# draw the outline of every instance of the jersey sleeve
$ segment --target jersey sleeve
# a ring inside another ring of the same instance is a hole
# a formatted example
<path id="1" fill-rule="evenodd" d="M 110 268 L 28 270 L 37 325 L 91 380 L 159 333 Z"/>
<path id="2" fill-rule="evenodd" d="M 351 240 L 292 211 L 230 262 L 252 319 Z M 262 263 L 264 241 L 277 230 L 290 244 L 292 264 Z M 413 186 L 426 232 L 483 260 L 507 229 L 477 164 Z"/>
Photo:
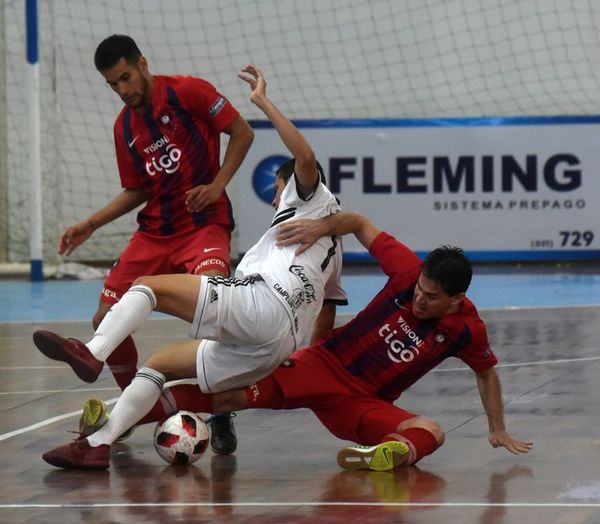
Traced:
<path id="1" fill-rule="evenodd" d="M 182 104 L 195 114 L 207 121 L 212 128 L 217 132 L 221 132 L 239 116 L 239 112 L 237 110 L 225 96 L 218 92 L 216 88 L 210 83 L 202 79 L 193 77 L 184 77 L 178 91 Z"/>
<path id="2" fill-rule="evenodd" d="M 498 363 L 498 359 L 491 349 L 485 327 L 481 320 L 480 323 L 473 331 L 473 338 L 471 343 L 467 348 L 456 355 L 475 372 L 482 372 L 494 366 Z"/>
<path id="3" fill-rule="evenodd" d="M 420 271 L 422 264 L 417 255 L 405 245 L 386 232 L 381 232 L 375 239 L 370 246 L 369 253 L 377 259 L 384 273 L 390 277 L 400 274 L 414 280 L 415 274 Z"/>
<path id="4" fill-rule="evenodd" d="M 336 253 L 332 258 L 333 270 L 329 278 L 325 284 L 324 297 L 324 303 L 333 303 L 337 305 L 348 305 L 348 300 L 347 295 L 341 283 L 342 255 L 342 241 L 341 237 L 336 237 L 337 246 L 336 247 Z"/>
<path id="5" fill-rule="evenodd" d="M 117 164 L 122 188 L 127 189 L 143 189 L 144 185 L 142 177 L 144 175 L 136 168 L 122 131 L 121 116 L 115 121 L 114 132 L 114 140 Z"/>

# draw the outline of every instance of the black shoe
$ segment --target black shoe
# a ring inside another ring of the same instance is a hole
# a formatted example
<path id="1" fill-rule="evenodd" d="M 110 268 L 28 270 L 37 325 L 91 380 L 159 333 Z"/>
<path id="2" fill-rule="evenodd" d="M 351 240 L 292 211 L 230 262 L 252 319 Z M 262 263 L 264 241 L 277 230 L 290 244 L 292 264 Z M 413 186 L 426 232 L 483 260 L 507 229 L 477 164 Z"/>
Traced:
<path id="1" fill-rule="evenodd" d="M 211 437 L 210 442 L 212 450 L 216 453 L 223 455 L 228 455 L 234 453 L 237 447 L 237 438 L 232 418 L 237 415 L 234 413 L 219 413 L 207 418 L 205 422 L 211 427 Z"/>

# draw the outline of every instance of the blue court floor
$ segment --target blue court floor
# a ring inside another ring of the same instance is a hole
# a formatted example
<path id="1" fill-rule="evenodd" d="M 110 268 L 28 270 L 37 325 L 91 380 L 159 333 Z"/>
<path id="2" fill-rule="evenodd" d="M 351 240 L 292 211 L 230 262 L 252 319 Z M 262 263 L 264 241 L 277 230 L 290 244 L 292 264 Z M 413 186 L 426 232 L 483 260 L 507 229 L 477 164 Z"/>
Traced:
<path id="1" fill-rule="evenodd" d="M 480 309 L 528 308 L 600 305 L 600 262 L 594 264 L 531 266 L 505 265 L 494 266 L 488 265 L 475 266 L 475 273 L 468 295 Z M 102 285 L 102 280 L 86 281 L 68 281 L 50 280 L 39 283 L 16 280 L 0 280 L 0 322 L 86 321 L 90 319 L 96 309 Z M 347 266 L 343 278 L 343 283 L 349 298 L 349 306 L 339 309 L 340 314 L 355 315 L 383 287 L 386 278 L 376 266 Z"/>

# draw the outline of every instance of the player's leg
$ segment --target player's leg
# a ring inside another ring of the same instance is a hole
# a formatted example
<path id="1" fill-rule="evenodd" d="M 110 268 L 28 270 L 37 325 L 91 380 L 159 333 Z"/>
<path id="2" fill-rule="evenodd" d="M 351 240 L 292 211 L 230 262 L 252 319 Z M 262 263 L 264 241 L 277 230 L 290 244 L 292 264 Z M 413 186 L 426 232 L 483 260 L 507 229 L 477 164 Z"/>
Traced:
<path id="1" fill-rule="evenodd" d="M 190 323 L 193 321 L 197 302 L 201 284 L 201 279 L 198 275 L 182 274 L 146 276 L 137 278 L 132 289 L 138 286 L 142 286 L 151 289 L 155 301 L 154 310 L 176 316 Z"/>
<path id="2" fill-rule="evenodd" d="M 242 387 L 263 377 L 276 367 L 294 348 L 293 340 L 289 337 L 290 327 L 288 317 L 281 315 L 279 303 L 269 292 L 265 283 L 261 281 L 214 281 L 201 277 L 208 282 L 202 300 L 204 315 L 194 321 L 192 332 L 210 331 L 217 339 L 220 335 L 231 342 L 201 341 L 195 376 L 202 377 L 201 389 L 207 393 Z M 200 393 L 189 386 L 168 388 L 161 393 L 160 401 L 144 419 L 142 423 L 159 420 L 179 409 L 201 412 L 213 412 L 211 403 L 206 406 L 196 398 L 196 405 L 189 405 Z M 162 353 L 154 356 L 147 366 L 163 371 L 169 371 L 165 364 L 161 364 Z M 249 318 L 246 312 L 248 307 L 261 302 L 261 314 L 249 307 L 253 314 Z M 220 298 L 211 303 L 212 291 Z M 259 317 L 268 323 L 256 325 Z M 180 344 L 174 347 L 182 351 L 184 346 Z M 96 427 L 95 420 L 87 426 Z M 185 376 L 177 370 L 175 376 Z M 102 405 L 94 400 L 93 406 Z M 197 352 L 194 344 L 192 351 Z M 241 344 L 242 340 L 249 343 Z"/>
<path id="3" fill-rule="evenodd" d="M 142 368 L 132 383 L 123 393 L 114 409 L 108 422 L 99 430 L 87 438 L 81 438 L 72 443 L 61 446 L 44 454 L 43 459 L 56 467 L 87 469 L 104 469 L 108 467 L 110 443 L 114 442 L 131 424 L 155 422 L 172 413 L 160 412 L 159 402 L 148 408 L 151 401 L 158 398 L 160 385 L 164 379 L 164 375 L 149 368 Z M 177 385 L 171 388 L 177 403 L 172 412 L 179 410 L 186 410 L 194 412 L 232 412 L 251 408 L 264 409 L 280 409 L 284 407 L 285 399 L 279 382 L 273 375 L 269 375 L 251 386 L 213 394 L 204 394 L 197 386 Z M 147 363 L 160 367 L 172 376 L 175 370 L 177 375 L 190 375 L 191 357 L 189 353 L 181 360 L 181 347 L 176 345 L 170 356 L 166 354 L 161 355 L 154 361 Z M 145 409 L 150 411 L 142 418 L 138 415 Z M 174 358 L 179 359 L 175 365 L 170 361 Z M 104 408 L 102 401 L 93 401 Z M 162 363 L 165 359 L 169 361 L 164 367 Z"/>
<path id="4" fill-rule="evenodd" d="M 249 409 L 279 409 L 283 407 L 284 396 L 279 383 L 274 376 L 277 372 L 268 376 L 247 387 L 236 388 L 216 393 L 204 393 L 197 385 L 179 384 L 169 387 L 171 402 L 171 407 L 165 408 L 166 404 L 158 403 L 151 410 L 139 423 L 145 423 L 156 422 L 177 411 L 183 410 L 202 413 L 228 412 Z"/>
<path id="5" fill-rule="evenodd" d="M 169 250 L 165 248 L 164 242 L 158 242 L 152 237 L 136 231 L 105 280 L 98 310 L 94 318 L 94 326 L 97 333 L 100 326 L 109 328 L 106 332 L 111 333 L 113 323 L 121 324 L 121 315 L 116 315 L 116 320 L 112 320 L 114 308 L 130 310 L 129 315 L 139 315 L 135 307 L 129 305 L 132 301 L 141 303 L 146 310 L 136 319 L 139 324 L 149 315 L 152 309 L 147 307 L 148 300 L 143 293 L 135 293 L 127 298 L 124 304 L 120 305 L 135 279 L 141 274 L 154 273 L 168 267 L 168 258 Z M 89 348 L 80 341 L 65 338 L 49 331 L 37 331 L 34 335 L 34 343 L 46 356 L 69 363 L 81 379 L 90 382 L 94 381 L 102 368 L 104 362 L 116 349 L 117 353 L 111 360 L 111 365 L 116 370 L 115 377 L 122 388 L 130 382 L 137 366 L 137 351 L 129 334 L 131 330 L 122 331 L 116 330 L 110 348 L 105 344 L 106 340 L 102 336 Z M 107 314 L 107 306 L 112 314 Z"/>
<path id="6" fill-rule="evenodd" d="M 125 389 L 132 381 L 137 371 L 138 357 L 137 349 L 132 336 L 127 336 L 115 349 L 107 359 L 106 361 L 112 373 L 114 378 L 121 390 Z M 98 309 L 93 318 L 93 324 L 94 330 L 96 330 L 106 314 L 115 302 L 114 300 L 109 302 L 103 294 L 99 301 Z"/>
<path id="7" fill-rule="evenodd" d="M 157 298 L 152 288 L 147 285 L 139 284 L 140 280 L 149 283 L 160 293 L 162 307 L 159 309 L 189 321 L 193 319 L 201 279 L 193 275 L 161 275 L 162 276 L 140 278 L 107 313 L 90 341 L 86 344 L 74 339 L 66 339 L 54 333 L 46 331 L 38 331 L 34 333 L 34 343 L 47 356 L 53 359 L 67 362 L 81 379 L 87 382 L 95 381 L 101 370 L 104 362 L 122 342 L 146 320 L 157 306 Z"/>
<path id="8" fill-rule="evenodd" d="M 170 346 L 160 351 L 147 362 L 148 367 L 141 368 L 130 385 L 123 392 L 112 411 L 108 420 L 99 430 L 87 437 L 51 450 L 43 455 L 45 461 L 55 466 L 67 468 L 98 469 L 108 467 L 109 447 L 126 431 L 139 421 L 157 402 L 167 377 L 174 379 L 195 377 L 196 369 L 196 350 L 189 347 L 183 350 L 180 346 Z"/>
<path id="9" fill-rule="evenodd" d="M 444 435 L 438 424 L 432 420 L 421 417 L 393 405 L 382 402 L 380 406 L 375 405 L 366 408 L 357 425 L 355 440 L 364 445 L 360 446 L 344 448 L 338 453 L 338 462 L 344 469 L 364 469 L 381 470 L 392 469 L 397 466 L 414 464 L 425 456 L 434 452 L 443 443 Z"/>
<path id="10" fill-rule="evenodd" d="M 106 313 L 117 300 L 113 297 L 121 297 L 132 285 L 135 279 L 142 275 L 149 275 L 179 273 L 206 274 L 225 276 L 229 275 L 229 251 L 230 233 L 226 228 L 219 226 L 207 226 L 187 235 L 181 235 L 169 240 L 168 247 L 164 239 L 158 239 L 140 234 L 136 234 L 112 271 L 102 295 L 98 311 L 94 318 L 94 330 L 98 328 Z M 130 383 L 137 371 L 138 354 L 132 336 L 127 336 L 106 360 L 118 385 L 123 389 Z M 152 252 L 152 256 L 145 255 Z"/>
<path id="11" fill-rule="evenodd" d="M 231 232 L 228 228 L 215 224 L 210 224 L 194 233 L 194 242 L 187 242 L 186 248 L 177 251 L 175 262 L 184 265 L 184 272 L 198 275 L 228 277 L 230 273 L 230 250 Z M 211 429 L 211 436 L 210 443 L 213 451 L 224 455 L 234 453 L 237 447 L 237 438 L 233 420 L 234 414 L 226 412 L 222 413 L 216 413 L 205 420 Z M 182 396 L 192 392 L 180 388 L 172 394 Z M 169 391 L 165 390 L 164 394 L 168 395 Z"/>
<path id="12" fill-rule="evenodd" d="M 170 256 L 171 250 L 164 239 L 156 239 L 155 237 L 136 232 L 112 269 L 106 280 L 100 300 L 100 306 L 94 318 L 94 330 L 97 330 L 109 309 L 114 304 L 129 290 L 136 278 L 142 275 L 171 273 Z M 106 361 L 117 383 L 122 390 L 130 384 L 137 371 L 138 354 L 133 338 L 129 335 L 115 348 Z"/>
<path id="13" fill-rule="evenodd" d="M 142 414 L 151 409 L 159 396 L 165 380 L 165 374 L 151 368 L 143 367 L 138 373 L 130 385 L 125 390 L 115 406 L 107 423 L 99 430 L 87 438 L 82 437 L 73 442 L 54 449 L 42 455 L 45 461 L 55 466 L 70 469 L 106 469 L 109 465 L 110 445 L 117 440 L 123 432 L 140 420 Z M 192 411 L 208 411 L 215 410 L 221 412 L 239 411 L 250 407 L 279 409 L 283 402 L 283 394 L 278 382 L 271 375 L 249 387 L 218 393 L 213 395 L 201 393 L 199 389 L 198 402 L 192 406 L 179 406 Z M 163 354 L 148 363 L 160 368 L 171 377 L 190 375 L 192 366 L 195 370 L 195 355 L 188 351 L 182 356 L 181 347 L 169 355 Z"/>
<path id="14" fill-rule="evenodd" d="M 424 457 L 432 453 L 444 444 L 445 439 L 445 435 L 442 429 L 436 421 L 417 415 L 401 422 L 395 431 L 384 436 L 381 441 L 389 441 L 393 440 L 406 442 L 409 445 L 410 453 L 407 464 L 415 464 Z"/>

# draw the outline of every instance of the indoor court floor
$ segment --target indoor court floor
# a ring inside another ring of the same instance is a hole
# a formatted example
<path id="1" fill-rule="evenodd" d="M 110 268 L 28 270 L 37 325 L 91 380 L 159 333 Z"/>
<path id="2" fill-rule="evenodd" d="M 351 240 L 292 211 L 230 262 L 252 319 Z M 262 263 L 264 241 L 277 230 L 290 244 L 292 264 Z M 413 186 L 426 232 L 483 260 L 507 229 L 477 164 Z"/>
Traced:
<path id="1" fill-rule="evenodd" d="M 397 403 L 415 412 L 439 421 L 446 433 L 446 444 L 415 466 L 391 472 L 342 471 L 335 460 L 338 449 L 348 444 L 330 435 L 309 411 L 246 411 L 236 417 L 239 446 L 234 456 L 218 456 L 209 451 L 193 467 L 166 466 L 153 449 L 151 424 L 137 429 L 128 441 L 113 446 L 109 471 L 61 471 L 41 461 L 42 452 L 73 439 L 82 402 L 89 396 L 111 401 L 119 395 L 113 379 L 105 370 L 96 384 L 82 384 L 67 366 L 44 358 L 33 346 L 30 335 L 37 329 L 49 329 L 87 341 L 92 332 L 88 318 L 94 313 L 100 282 L 30 282 L 0 281 L 0 451 L 3 472 L 0 478 L 0 523 L 190 523 L 194 522 L 293 523 L 362 523 L 600 524 L 600 278 L 597 265 L 576 268 L 476 268 L 472 294 L 488 327 L 493 348 L 498 356 L 508 430 L 518 439 L 535 441 L 531 453 L 515 457 L 503 449 L 492 449 L 487 440 L 487 426 L 472 373 L 458 359 L 450 359 L 406 392 Z M 161 316 L 150 320 L 134 335 L 143 358 L 164 343 L 187 339 L 186 323 Z M 354 314 L 383 283 L 381 278 L 355 270 L 344 276 L 351 304 L 340 316 L 340 322 Z"/>

